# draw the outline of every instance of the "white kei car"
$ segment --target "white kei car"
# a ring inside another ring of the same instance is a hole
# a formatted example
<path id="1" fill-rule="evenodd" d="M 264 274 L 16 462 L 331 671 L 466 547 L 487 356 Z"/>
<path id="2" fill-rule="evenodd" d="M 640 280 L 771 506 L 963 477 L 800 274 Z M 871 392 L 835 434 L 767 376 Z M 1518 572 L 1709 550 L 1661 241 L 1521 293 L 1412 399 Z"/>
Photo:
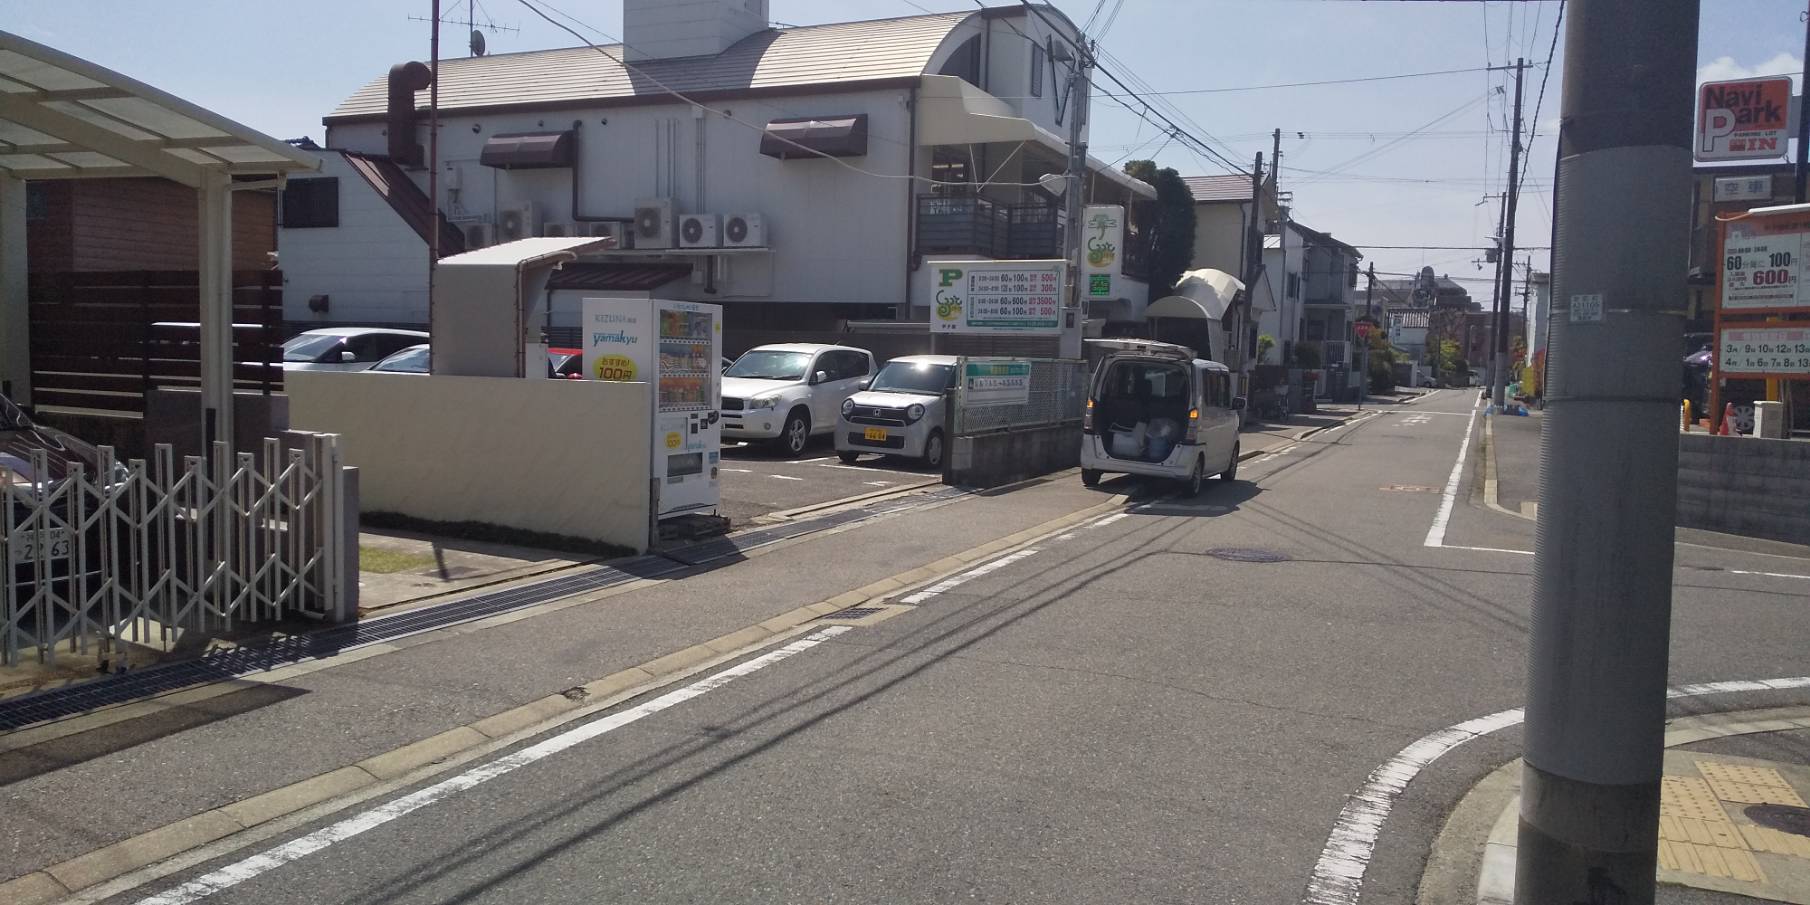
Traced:
<path id="1" fill-rule="evenodd" d="M 843 403 L 835 433 L 835 447 L 843 463 L 852 463 L 864 452 L 911 457 L 936 470 L 942 467 L 947 448 L 945 393 L 955 385 L 959 360 L 956 356 L 916 355 L 892 359 L 881 369 L 867 389 L 853 395 Z"/>

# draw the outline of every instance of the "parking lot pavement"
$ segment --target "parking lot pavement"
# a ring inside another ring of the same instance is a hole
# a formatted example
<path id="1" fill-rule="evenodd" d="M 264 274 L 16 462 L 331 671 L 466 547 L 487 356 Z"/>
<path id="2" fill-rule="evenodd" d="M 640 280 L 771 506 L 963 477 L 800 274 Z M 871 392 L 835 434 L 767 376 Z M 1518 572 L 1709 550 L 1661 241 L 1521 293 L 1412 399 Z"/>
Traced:
<path id="1" fill-rule="evenodd" d="M 941 474 L 925 470 L 910 461 L 864 455 L 853 465 L 844 465 L 827 439 L 820 439 L 795 460 L 758 445 L 724 445 L 721 466 L 721 511 L 736 528 L 747 525 L 760 515 L 834 501 L 864 494 L 936 483 Z"/>

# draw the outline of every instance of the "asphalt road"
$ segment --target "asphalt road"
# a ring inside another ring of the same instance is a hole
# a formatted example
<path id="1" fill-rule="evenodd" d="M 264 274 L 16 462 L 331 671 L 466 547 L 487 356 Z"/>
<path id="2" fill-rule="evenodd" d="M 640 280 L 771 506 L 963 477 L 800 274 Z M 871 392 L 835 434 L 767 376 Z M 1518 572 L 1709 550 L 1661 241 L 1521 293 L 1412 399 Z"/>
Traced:
<path id="1" fill-rule="evenodd" d="M 817 438 L 802 456 L 791 458 L 759 444 L 738 444 L 724 447 L 721 465 L 721 513 L 729 518 L 733 526 L 745 526 L 761 515 L 815 505 L 863 494 L 939 482 L 940 474 L 927 470 L 912 461 L 864 455 L 853 466 L 841 464 L 828 437 Z"/>
<path id="2" fill-rule="evenodd" d="M 1429 846 L 1449 809 L 1479 777 L 1518 754 L 1520 731 L 1509 721 L 1423 765 L 1393 798 L 1373 848 L 1328 843 L 1373 771 L 1424 735 L 1522 703 L 1533 524 L 1473 505 L 1474 449 L 1446 497 L 1476 394 L 1446 391 L 1245 463 L 1239 478 L 1184 501 L 1118 478 L 1098 490 L 1140 489 L 1140 502 L 902 600 L 916 608 L 871 626 L 814 634 L 661 697 L 640 701 L 391 798 L 372 800 L 109 901 L 273 903 L 484 902 L 1302 902 L 1331 853 L 1362 875 L 1362 902 L 1411 902 Z M 1810 562 L 1702 547 L 1679 548 L 1672 679 L 1687 682 L 1803 675 Z M 1684 704 L 1694 710 L 1810 701 L 1803 691 L 1727 695 Z M 1314 887 L 1331 902 L 1358 902 L 1358 891 Z"/>

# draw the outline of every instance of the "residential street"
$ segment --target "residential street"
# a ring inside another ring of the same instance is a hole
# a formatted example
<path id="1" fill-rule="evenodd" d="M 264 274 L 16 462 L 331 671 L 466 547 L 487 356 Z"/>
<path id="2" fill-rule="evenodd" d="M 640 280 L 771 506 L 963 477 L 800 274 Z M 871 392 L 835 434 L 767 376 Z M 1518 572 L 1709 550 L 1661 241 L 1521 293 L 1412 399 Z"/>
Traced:
<path id="1" fill-rule="evenodd" d="M 800 633 L 725 671 L 719 669 L 264 839 L 229 838 L 203 863 L 112 896 L 108 901 L 271 903 L 709 901 L 1357 902 L 1388 902 L 1412 901 L 1431 845 L 1449 810 L 1473 783 L 1520 752 L 1514 718 L 1487 725 L 1436 761 L 1407 762 L 1407 790 L 1385 802 L 1372 857 L 1352 797 L 1378 767 L 1427 734 L 1521 705 L 1533 526 L 1472 502 L 1480 465 L 1473 450 L 1454 471 L 1465 437 L 1477 444 L 1473 392 L 1448 391 L 1371 413 L 1244 464 L 1235 483 L 1216 482 L 1195 501 L 1147 494 L 1127 478 L 1061 494 L 1070 509 L 1133 492 L 1133 503 L 888 601 L 913 607 L 876 623 Z M 1672 667 L 1673 683 L 1800 676 L 1810 562 L 1706 547 L 1679 547 Z M 713 574 L 731 582 L 742 571 L 805 568 L 842 535 L 828 535 Z M 1684 711 L 1810 703 L 1802 689 L 1681 700 Z M 985 498 L 899 516 L 876 527 L 909 535 L 913 521 L 957 519 Z M 378 712 L 400 678 L 334 690 Z M 171 774 L 170 796 L 211 784 L 208 771 Z M 514 672 L 508 658 L 486 658 L 476 675 Z M 422 672 L 408 683 L 426 690 L 454 672 Z"/>

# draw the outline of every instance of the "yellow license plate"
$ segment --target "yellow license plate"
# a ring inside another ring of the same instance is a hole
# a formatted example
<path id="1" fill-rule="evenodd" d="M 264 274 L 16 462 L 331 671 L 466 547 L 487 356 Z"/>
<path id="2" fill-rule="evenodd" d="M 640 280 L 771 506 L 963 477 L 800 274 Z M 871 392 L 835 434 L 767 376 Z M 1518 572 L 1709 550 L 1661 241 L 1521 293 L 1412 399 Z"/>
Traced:
<path id="1" fill-rule="evenodd" d="M 867 441 L 885 441 L 888 437 L 888 431 L 883 428 L 868 427 L 864 431 L 864 436 Z"/>

